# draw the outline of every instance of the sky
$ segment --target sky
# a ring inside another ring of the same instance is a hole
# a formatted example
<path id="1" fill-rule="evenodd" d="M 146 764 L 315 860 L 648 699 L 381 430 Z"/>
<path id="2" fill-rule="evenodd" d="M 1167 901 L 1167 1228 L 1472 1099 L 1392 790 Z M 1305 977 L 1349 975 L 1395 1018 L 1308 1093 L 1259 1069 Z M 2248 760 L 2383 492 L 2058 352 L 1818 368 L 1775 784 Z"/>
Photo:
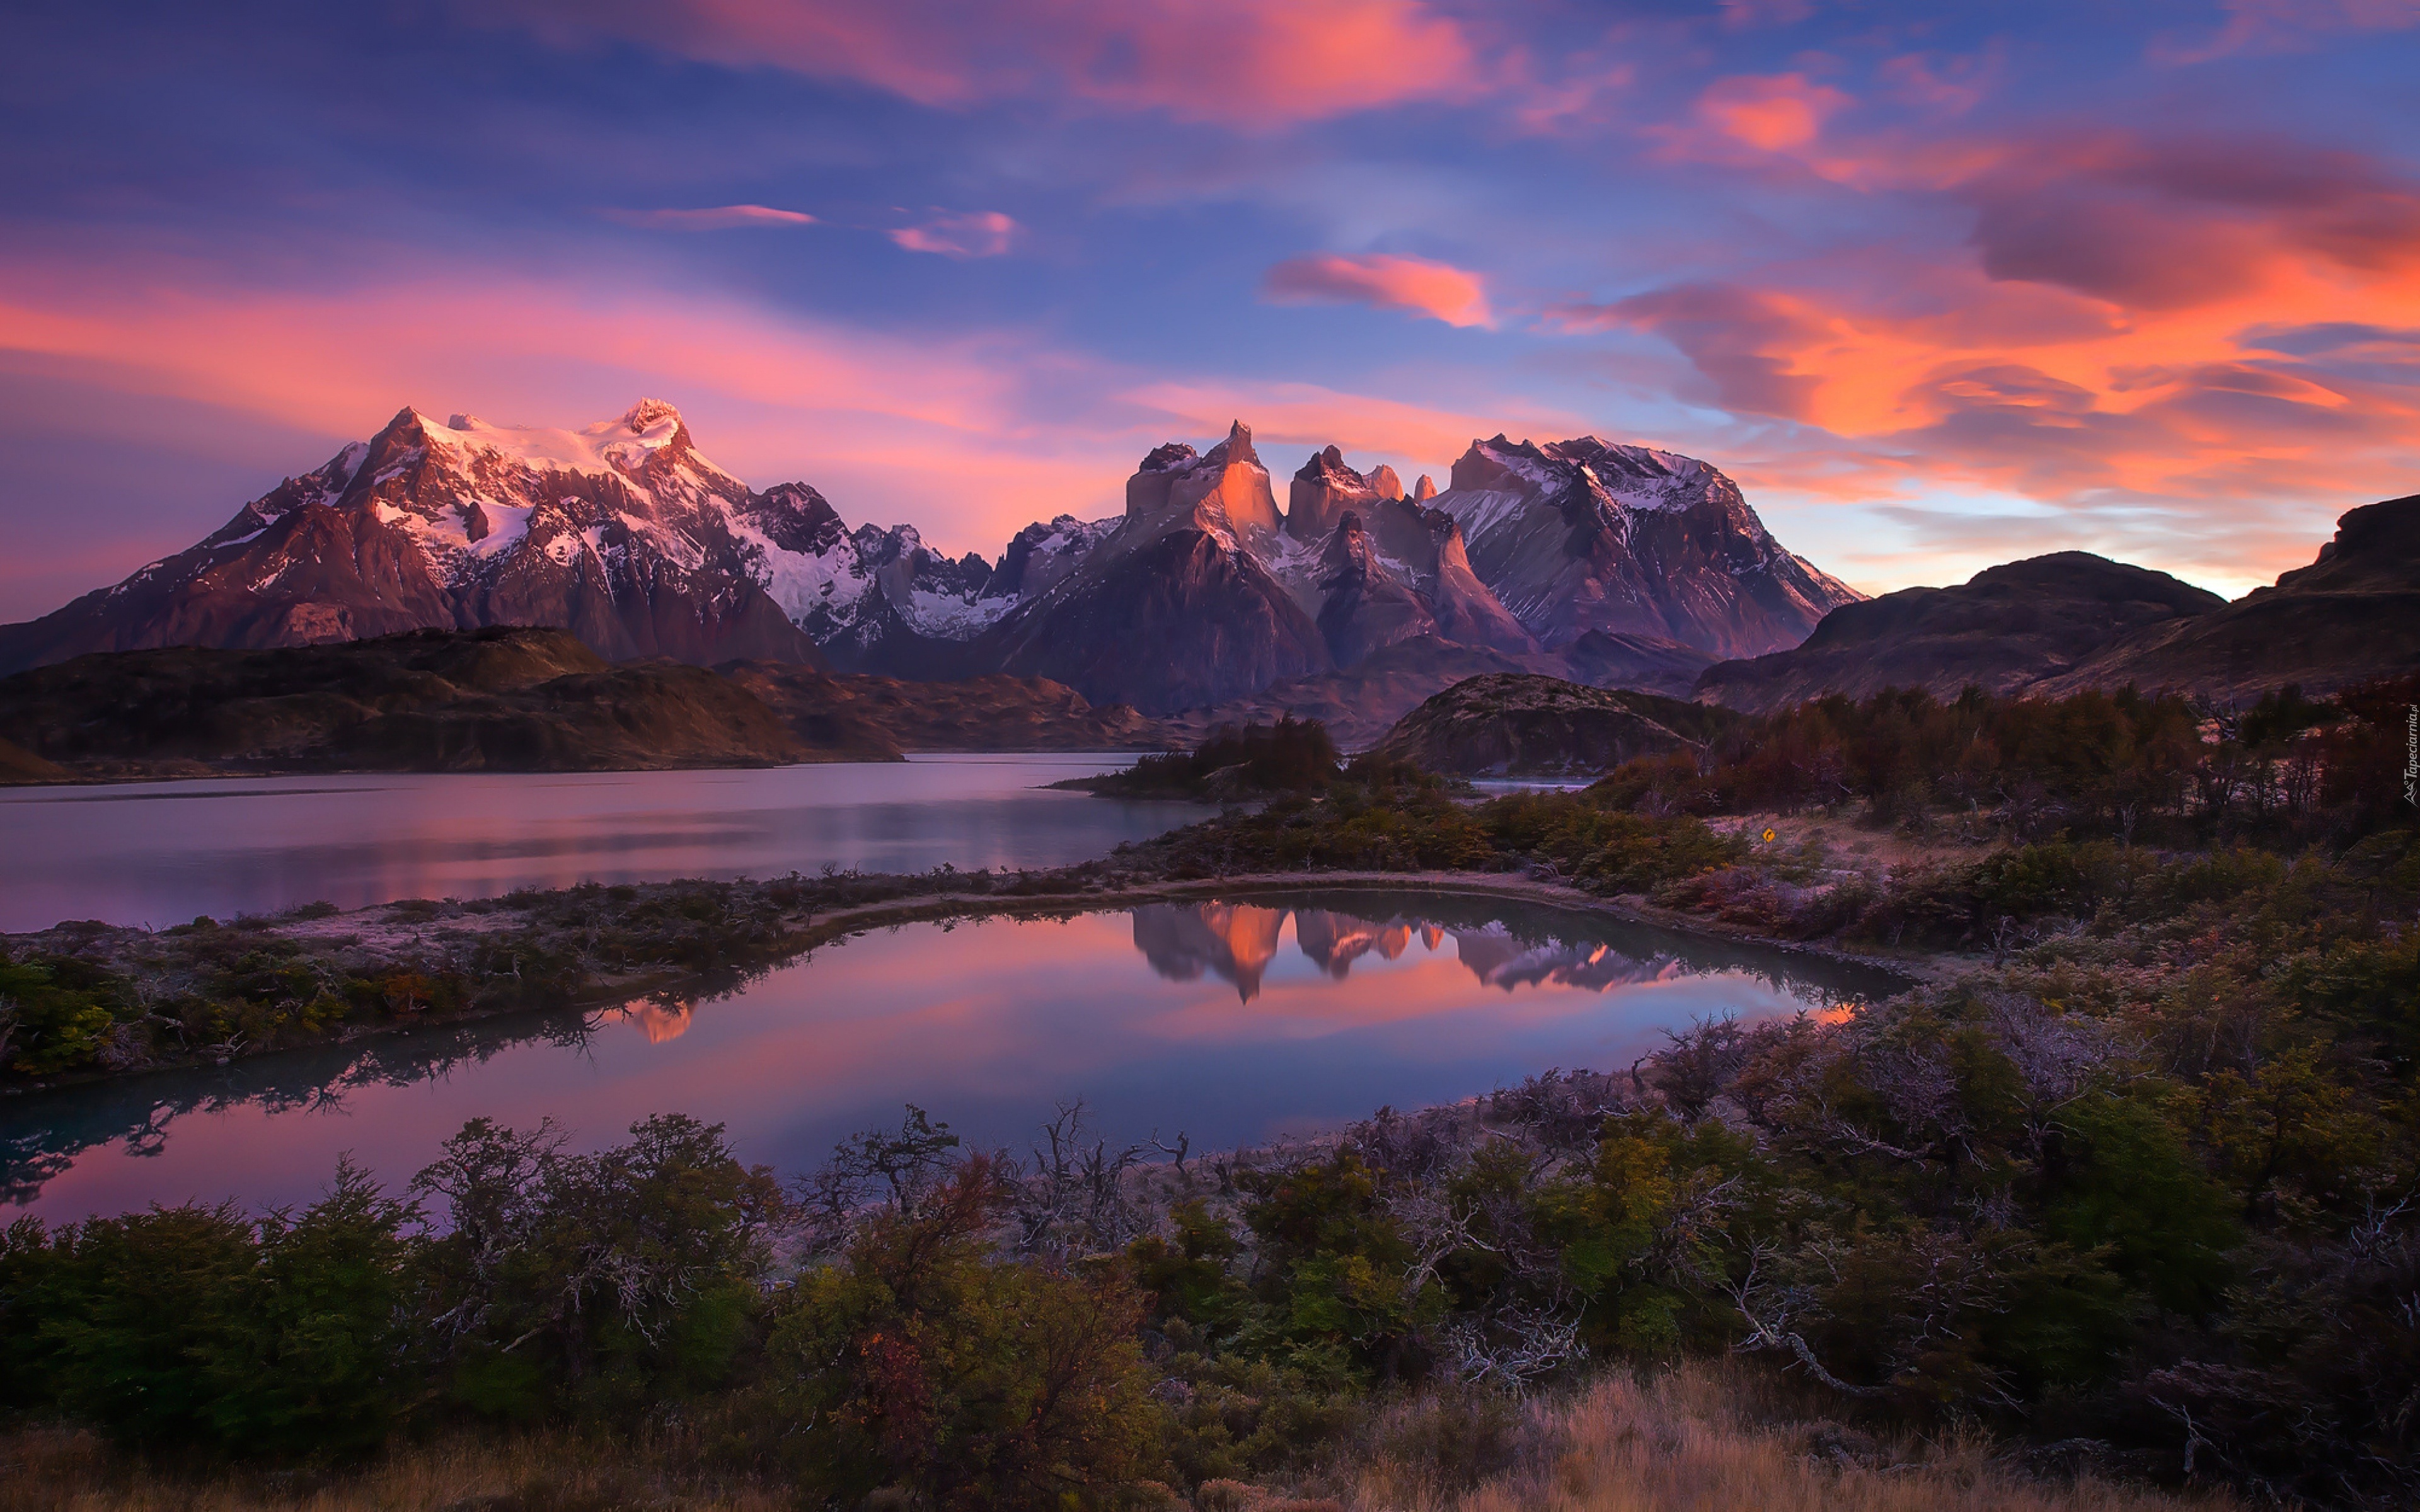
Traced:
<path id="1" fill-rule="evenodd" d="M 2072 548 L 2149 564 L 2234 596 L 2311 559 L 2345 509 L 2420 486 L 2420 0 L 1585 2 L 1577 0 L 359 0 L 352 4 L 19 2 L 0 82 L 0 621 L 34 616 L 194 541 L 245 501 L 411 407 L 509 424 L 580 425 L 652 395 L 679 405 L 702 451 L 752 484 L 812 482 L 851 524 L 913 522 L 935 548 L 992 555 L 1030 519 L 1118 513 L 1125 476 L 1160 440 L 1210 444 L 1241 417 L 1280 481 L 1321 445 L 1440 483 L 1472 438 L 1600 436 L 1701 455 L 1734 476 L 1782 543 L 1866 592 L 1960 581 L 1990 563 Z"/>

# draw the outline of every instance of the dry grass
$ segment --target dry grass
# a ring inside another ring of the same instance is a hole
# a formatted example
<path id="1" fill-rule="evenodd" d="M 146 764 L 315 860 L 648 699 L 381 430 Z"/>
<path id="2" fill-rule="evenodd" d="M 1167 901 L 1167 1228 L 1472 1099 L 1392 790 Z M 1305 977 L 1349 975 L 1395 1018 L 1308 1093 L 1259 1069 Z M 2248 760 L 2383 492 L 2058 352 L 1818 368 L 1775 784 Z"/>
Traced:
<path id="1" fill-rule="evenodd" d="M 1646 1380 L 1624 1375 L 1604 1379 L 1577 1397 L 1530 1407 L 1519 1464 L 1469 1490 L 1442 1490 L 1421 1471 L 1381 1458 L 1356 1470 L 1345 1504 L 1357 1512 L 2228 1512 L 2238 1504 L 2224 1499 L 2177 1496 L 2081 1477 L 2071 1482 L 2037 1480 L 1994 1458 L 1988 1443 L 1974 1438 L 1930 1443 L 1884 1443 L 1837 1425 L 1771 1424 L 1761 1383 L 1745 1372 L 1719 1365 L 1691 1365 Z"/>
<path id="2" fill-rule="evenodd" d="M 36 1429 L 0 1438 L 0 1512 L 775 1512 L 794 1505 L 786 1494 L 760 1488 L 706 1485 L 660 1468 L 647 1450 L 600 1446 L 570 1437 L 540 1434 L 496 1442 L 467 1436 L 402 1447 L 361 1470 L 334 1473 L 216 1472 L 194 1473 L 136 1462 L 111 1453 L 89 1433 Z"/>
<path id="3" fill-rule="evenodd" d="M 1799 1416 L 1806 1404 L 1782 1398 L 1771 1375 L 1718 1362 L 1648 1376 L 1612 1375 L 1569 1399 L 1533 1401 L 1514 1422 L 1482 1433 L 1433 1402 L 1406 1403 L 1383 1414 L 1355 1453 L 1295 1495 L 1225 1481 L 1205 1484 L 1194 1505 L 1205 1512 L 2237 1512 L 2226 1497 L 2181 1497 L 2095 1480 L 2040 1481 L 2009 1466 L 1983 1439 L 1889 1443 Z M 782 1488 L 706 1482 L 682 1468 L 696 1462 L 680 1445 L 614 1444 L 548 1432 L 498 1440 L 464 1435 L 397 1448 L 373 1466 L 347 1473 L 183 1472 L 113 1456 L 91 1435 L 50 1428 L 0 1437 L 0 1512 L 770 1512 L 796 1504 Z M 1473 1488 L 1437 1468 L 1466 1459 L 1477 1436 L 1496 1439 L 1495 1463 L 1513 1463 Z"/>

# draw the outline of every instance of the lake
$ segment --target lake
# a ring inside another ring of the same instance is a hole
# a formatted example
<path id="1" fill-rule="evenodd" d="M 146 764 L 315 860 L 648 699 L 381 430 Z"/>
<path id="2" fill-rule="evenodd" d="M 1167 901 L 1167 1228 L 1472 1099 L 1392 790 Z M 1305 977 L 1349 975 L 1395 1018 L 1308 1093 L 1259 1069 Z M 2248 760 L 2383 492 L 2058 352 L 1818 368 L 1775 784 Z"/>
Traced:
<path id="1" fill-rule="evenodd" d="M 615 1141 L 634 1119 L 675 1110 L 726 1123 L 742 1156 L 793 1174 L 813 1167 L 845 1133 L 898 1121 L 903 1103 L 917 1103 L 979 1145 L 1019 1148 L 1062 1102 L 1087 1099 L 1101 1131 L 1118 1142 L 1187 1134 L 1201 1151 L 1479 1094 L 1555 1066 L 1623 1069 L 1696 1018 L 1823 1011 L 1901 986 L 1886 974 L 1808 954 L 1744 947 L 1578 913 L 1490 899 L 1368 891 L 1297 894 L 1100 911 L 1064 918 L 995 918 L 905 925 L 832 944 L 708 1001 L 641 1001 L 599 1012 L 515 1016 L 254 1058 L 223 1068 L 152 1073 L 84 1088 L 0 1099 L 0 1173 L 8 1199 L 54 1220 L 204 1196 L 260 1205 L 309 1199 L 344 1151 L 399 1184 L 468 1118 L 487 1114 L 525 1128 L 551 1116 L 586 1149 Z"/>
<path id="2" fill-rule="evenodd" d="M 348 908 L 413 897 L 486 897 L 524 887 L 815 872 L 826 864 L 886 872 L 920 872 L 945 862 L 960 868 L 1046 868 L 1091 858 L 1206 815 L 1195 805 L 1122 802 L 1042 789 L 1061 779 L 1125 768 L 1131 754 L 923 755 L 905 764 L 831 764 L 765 769 L 578 774 L 459 774 L 226 779 L 0 790 L 0 933 L 25 932 L 70 918 L 163 926 L 207 915 L 223 918 L 323 900 Z"/>

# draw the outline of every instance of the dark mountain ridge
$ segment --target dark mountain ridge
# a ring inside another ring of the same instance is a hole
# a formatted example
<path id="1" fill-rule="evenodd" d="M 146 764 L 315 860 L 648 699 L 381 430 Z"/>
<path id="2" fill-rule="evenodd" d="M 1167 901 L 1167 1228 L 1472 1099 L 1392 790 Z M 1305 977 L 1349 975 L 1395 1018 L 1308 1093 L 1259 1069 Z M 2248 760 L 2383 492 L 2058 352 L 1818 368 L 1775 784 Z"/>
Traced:
<path id="1" fill-rule="evenodd" d="M 2064 552 L 1989 568 L 1957 588 L 1911 588 L 1834 610 L 1796 649 L 1710 666 L 1696 684 L 1695 697 L 1752 712 L 1769 712 L 1830 692 L 1864 697 L 1887 687 L 1919 687 L 1947 700 L 1970 684 L 1993 693 L 2059 697 L 2088 687 L 2141 687 L 2242 704 L 2292 683 L 2313 695 L 2420 670 L 2420 494 L 2350 510 L 2314 563 L 2233 602 L 2164 574 L 2081 552 Z"/>

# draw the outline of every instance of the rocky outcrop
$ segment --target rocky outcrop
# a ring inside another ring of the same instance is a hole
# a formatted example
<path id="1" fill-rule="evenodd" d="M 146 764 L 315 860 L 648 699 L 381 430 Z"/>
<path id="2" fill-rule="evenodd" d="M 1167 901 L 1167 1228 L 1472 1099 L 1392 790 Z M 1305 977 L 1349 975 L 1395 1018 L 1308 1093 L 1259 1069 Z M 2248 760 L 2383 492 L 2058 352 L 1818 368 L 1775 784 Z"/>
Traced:
<path id="1" fill-rule="evenodd" d="M 1437 620 L 1410 582 L 1384 568 L 1357 513 L 1347 508 L 1332 527 L 1321 561 L 1321 604 L 1317 622 L 1333 658 L 1340 666 L 1353 666 L 1378 650 L 1401 640 L 1438 634 Z"/>
<path id="2" fill-rule="evenodd" d="M 1543 446 L 1498 438 L 1474 443 L 1453 466 L 1452 486 L 1433 501 L 1459 523 L 1474 572 L 1530 634 L 1551 651 L 1592 631 L 1659 638 L 1728 657 L 1759 655 L 1797 644 L 1830 609 L 1862 596 L 1779 547 L 1730 479 L 1705 462 L 1650 448 L 1610 444 L 1590 436 Z"/>
<path id="3" fill-rule="evenodd" d="M 91 655 L 0 679 L 0 721 L 40 758 L 86 775 L 122 776 L 180 771 L 343 771 L 597 770 L 776 764 L 834 756 L 809 748 L 747 690 L 703 669 L 660 659 L 613 666 L 566 631 L 493 627 L 470 632 L 420 630 L 345 644 L 255 650 L 175 649 Z"/>
<path id="4" fill-rule="evenodd" d="M 2317 695 L 2374 679 L 2420 672 L 2420 494 L 2356 508 L 2340 517 L 2335 539 L 2323 545 L 2312 565 L 2282 574 L 2275 584 L 2208 612 L 2144 625 L 2079 661 L 2071 670 L 2045 674 L 2038 690 L 2054 696 L 2091 686 L 2180 688 L 2226 702 L 2247 702 L 2290 683 Z"/>
<path id="5" fill-rule="evenodd" d="M 981 588 L 979 601 L 1009 605 L 1041 594 L 1076 569 L 1087 556 L 1115 531 L 1120 522 L 1114 518 L 1087 522 L 1063 513 L 1048 522 L 1029 525 L 1009 542 L 998 565 Z"/>
<path id="6" fill-rule="evenodd" d="M 1946 701 L 1972 684 L 1993 693 L 2016 693 L 2076 669 L 2134 630 L 2173 629 L 2225 607 L 2220 596 L 2167 575 L 2081 552 L 2063 552 L 1989 568 L 1957 588 L 1912 588 L 1833 610 L 1801 646 L 1785 652 L 1711 666 L 1697 684 L 1697 696 L 1745 711 L 1766 712 L 1834 692 L 1863 698 L 1888 687 L 1920 687 Z"/>
<path id="7" fill-rule="evenodd" d="M 1115 529 L 1088 541 L 1078 562 L 1039 587 L 1019 580 L 1025 597 L 974 649 L 987 665 L 1068 683 L 1094 701 L 1124 701 L 1158 715 L 1250 698 L 1273 684 L 1350 667 L 1406 640 L 1439 640 L 1519 653 L 1536 652 L 1536 643 L 1473 572 L 1453 518 L 1405 501 L 1390 469 L 1361 474 L 1332 446 L 1314 454 L 1291 480 L 1287 513 L 1280 517 L 1249 429 L 1239 422 L 1206 455 L 1175 441 L 1152 450 L 1127 483 L 1127 514 Z"/>
<path id="8" fill-rule="evenodd" d="M 1094 701 L 1128 702 L 1155 715 L 1218 702 L 1251 692 L 1280 679 L 1326 670 L 1333 663 L 1323 635 L 1292 594 L 1222 523 L 1217 507 L 1198 499 L 1193 505 L 1171 504 L 1156 516 L 1136 517 L 1049 591 L 1013 610 L 978 648 L 989 663 L 1012 674 L 1042 677 L 1068 685 Z"/>
<path id="9" fill-rule="evenodd" d="M 1149 453 L 1126 486 L 1126 520 L 1153 521 L 1173 514 L 1192 518 L 1206 528 L 1229 532 L 1236 543 L 1259 553 L 1271 549 L 1281 528 L 1267 472 L 1253 447 L 1250 429 L 1239 420 L 1233 423 L 1227 439 L 1198 456 L 1188 443 L 1170 442 Z"/>
<path id="10" fill-rule="evenodd" d="M 1339 447 L 1331 445 L 1311 455 L 1291 480 L 1284 530 L 1297 541 L 1314 544 L 1325 542 L 1347 512 L 1367 512 L 1383 498 L 1400 497 L 1400 487 L 1383 493 L 1373 480 L 1345 466 Z"/>
<path id="11" fill-rule="evenodd" d="M 1589 687 L 1548 677 L 1526 674 L 1491 674 L 1462 681 L 1404 716 L 1374 748 L 1373 753 L 1444 773 L 1466 776 L 1599 775 L 1634 758 L 1700 746 L 1726 717 L 1702 706 L 1650 694 Z"/>

